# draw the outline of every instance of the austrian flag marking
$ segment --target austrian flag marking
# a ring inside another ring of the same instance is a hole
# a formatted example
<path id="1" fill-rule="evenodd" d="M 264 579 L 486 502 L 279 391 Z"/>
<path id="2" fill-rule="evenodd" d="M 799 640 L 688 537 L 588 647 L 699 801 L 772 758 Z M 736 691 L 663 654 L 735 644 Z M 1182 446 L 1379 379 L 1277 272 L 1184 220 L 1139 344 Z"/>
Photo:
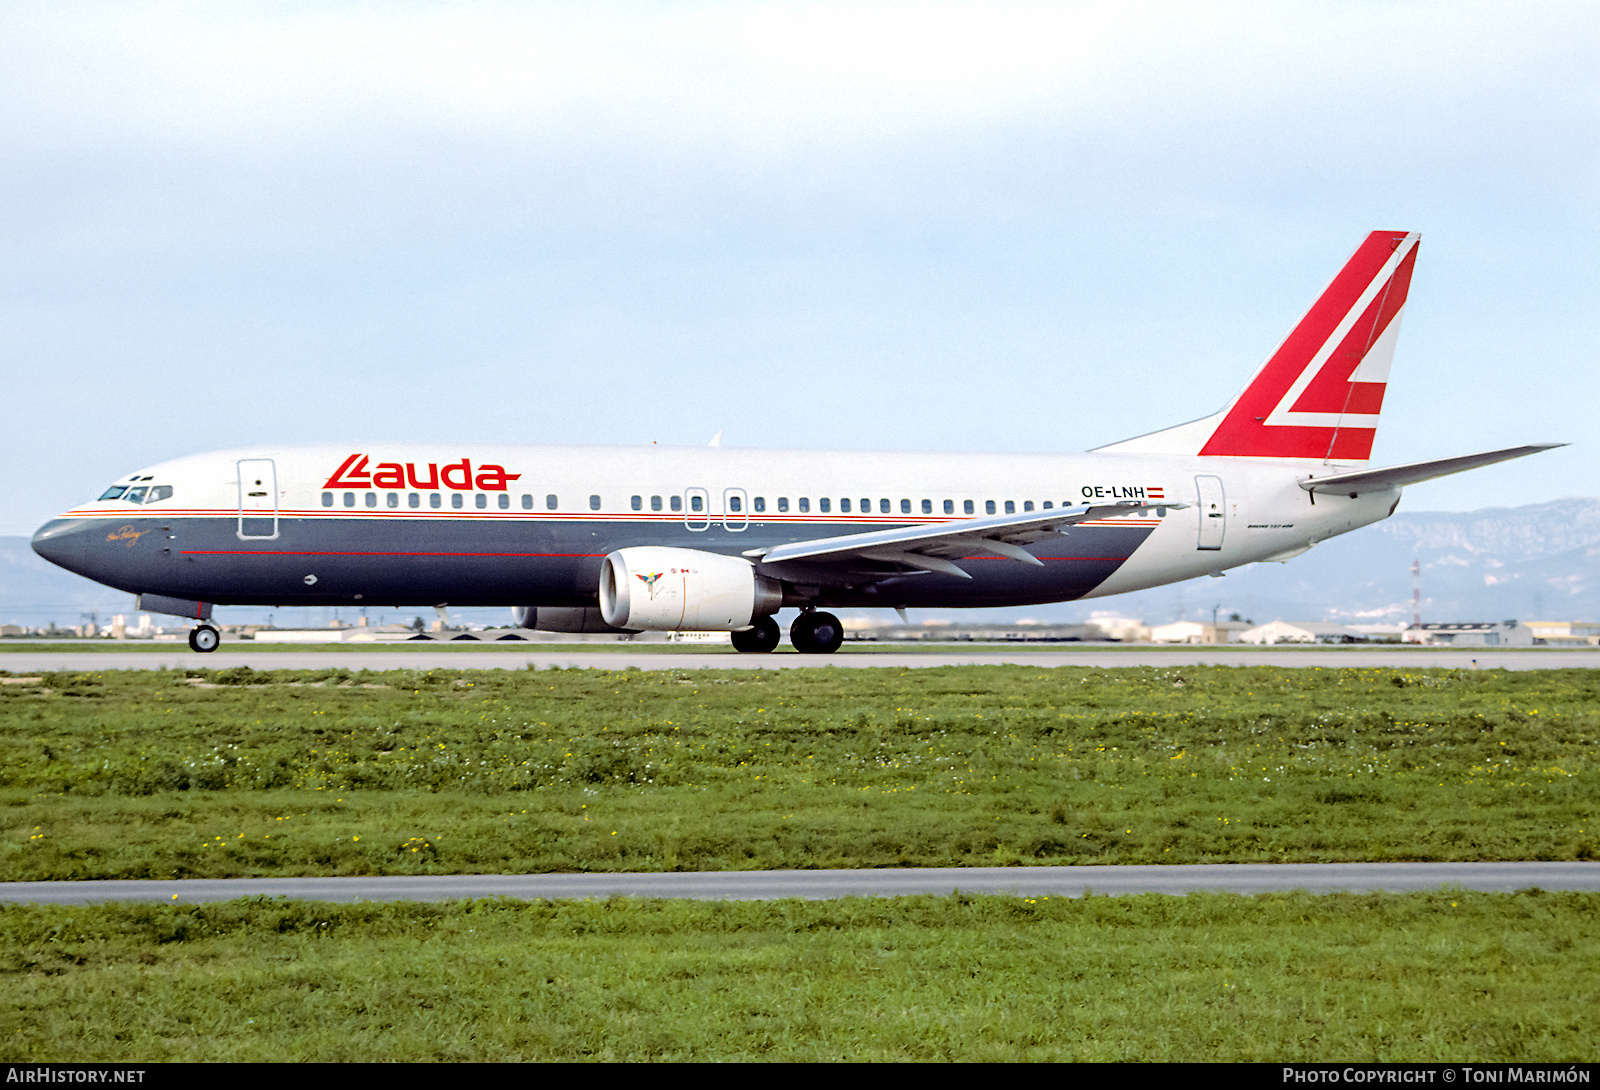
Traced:
<path id="1" fill-rule="evenodd" d="M 459 491 L 506 491 L 510 482 L 520 479 L 521 474 L 508 473 L 502 465 L 481 463 L 475 470 L 469 459 L 443 465 L 427 463 L 424 471 L 419 471 L 415 463 L 382 462 L 370 466 L 369 455 L 351 454 L 326 481 L 323 488 L 440 490 L 444 488 Z"/>

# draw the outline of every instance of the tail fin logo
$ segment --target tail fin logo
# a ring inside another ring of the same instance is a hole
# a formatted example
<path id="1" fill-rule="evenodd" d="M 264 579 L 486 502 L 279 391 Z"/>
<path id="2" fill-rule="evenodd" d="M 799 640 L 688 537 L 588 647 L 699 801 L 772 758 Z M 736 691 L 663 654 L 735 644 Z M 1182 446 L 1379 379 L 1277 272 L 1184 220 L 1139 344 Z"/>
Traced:
<path id="1" fill-rule="evenodd" d="M 1225 414 L 1199 454 L 1213 456 L 1313 458 L 1334 461 L 1364 461 L 1369 459 L 1420 238 L 1416 233 L 1377 231 L 1370 235 Z"/>

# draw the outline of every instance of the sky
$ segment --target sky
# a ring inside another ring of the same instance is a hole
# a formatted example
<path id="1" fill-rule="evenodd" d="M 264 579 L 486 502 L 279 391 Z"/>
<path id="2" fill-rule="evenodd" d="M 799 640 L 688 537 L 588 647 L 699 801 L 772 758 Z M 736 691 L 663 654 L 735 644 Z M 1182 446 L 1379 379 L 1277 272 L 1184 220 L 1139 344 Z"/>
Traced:
<path id="1" fill-rule="evenodd" d="M 1572 447 L 1408 489 L 1408 509 L 1464 510 L 1597 494 L 1600 21 L 1589 3 L 892 3 L 88 2 L 14 0 L 0 8 L 0 402 L 0 534 L 25 534 L 134 469 L 185 454 L 244 445 L 408 440 L 701 445 L 720 430 L 724 446 L 1073 452 L 1204 415 L 1231 399 L 1370 229 L 1419 230 L 1424 238 L 1373 459 L 1383 465 L 1547 440 Z"/>

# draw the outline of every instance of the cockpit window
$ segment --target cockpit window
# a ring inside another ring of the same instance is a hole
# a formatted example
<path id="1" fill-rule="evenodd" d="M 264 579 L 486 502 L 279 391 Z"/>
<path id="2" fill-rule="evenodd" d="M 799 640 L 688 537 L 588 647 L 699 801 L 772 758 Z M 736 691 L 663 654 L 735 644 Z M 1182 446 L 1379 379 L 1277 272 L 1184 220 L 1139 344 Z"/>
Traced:
<path id="1" fill-rule="evenodd" d="M 145 501 L 147 504 L 170 498 L 173 494 L 173 487 L 164 485 L 152 486 Z"/>
<path id="2" fill-rule="evenodd" d="M 123 485 L 113 485 L 104 492 L 98 499 L 102 501 L 109 500 L 114 500 L 122 497 L 127 490 L 127 486 Z"/>
<path id="3" fill-rule="evenodd" d="M 131 503 L 138 504 L 144 502 L 144 498 L 147 491 L 147 486 L 140 486 L 129 489 L 122 498 L 126 501 Z"/>

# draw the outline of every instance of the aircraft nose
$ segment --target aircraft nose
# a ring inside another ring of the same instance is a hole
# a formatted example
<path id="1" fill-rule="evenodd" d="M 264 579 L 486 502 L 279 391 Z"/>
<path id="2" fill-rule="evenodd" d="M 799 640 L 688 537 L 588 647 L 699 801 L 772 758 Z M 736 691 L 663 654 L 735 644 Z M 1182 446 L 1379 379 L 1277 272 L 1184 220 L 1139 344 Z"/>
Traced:
<path id="1" fill-rule="evenodd" d="M 49 521 L 32 536 L 31 545 L 36 554 L 48 561 L 75 573 L 84 574 L 89 564 L 93 548 L 98 542 L 93 535 L 86 532 L 91 528 L 80 520 L 57 519 Z"/>

